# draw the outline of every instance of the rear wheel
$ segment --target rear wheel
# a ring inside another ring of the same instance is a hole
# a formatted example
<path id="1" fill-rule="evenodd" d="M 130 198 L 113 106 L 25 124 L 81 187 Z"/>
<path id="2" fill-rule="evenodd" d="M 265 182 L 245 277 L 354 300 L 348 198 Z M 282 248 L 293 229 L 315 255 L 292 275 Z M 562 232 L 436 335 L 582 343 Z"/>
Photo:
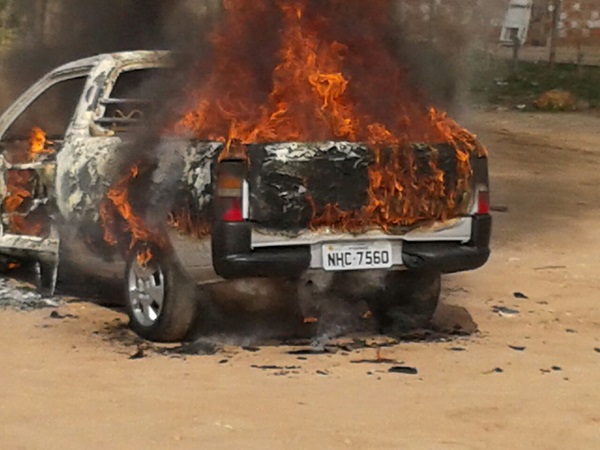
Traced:
<path id="1" fill-rule="evenodd" d="M 369 296 L 367 300 L 370 310 L 380 326 L 382 332 L 394 334 L 403 333 L 411 330 L 428 326 L 438 305 L 441 291 L 441 275 L 437 273 L 427 273 L 404 271 L 387 273 L 383 281 L 381 289 Z"/>
<path id="2" fill-rule="evenodd" d="M 196 315 L 195 286 L 184 274 L 178 263 L 171 255 L 155 252 L 152 260 L 146 263 L 138 261 L 137 252 L 133 252 L 127 265 L 126 274 L 126 306 L 132 330 L 145 339 L 158 342 L 171 342 L 185 339 L 191 329 Z"/>

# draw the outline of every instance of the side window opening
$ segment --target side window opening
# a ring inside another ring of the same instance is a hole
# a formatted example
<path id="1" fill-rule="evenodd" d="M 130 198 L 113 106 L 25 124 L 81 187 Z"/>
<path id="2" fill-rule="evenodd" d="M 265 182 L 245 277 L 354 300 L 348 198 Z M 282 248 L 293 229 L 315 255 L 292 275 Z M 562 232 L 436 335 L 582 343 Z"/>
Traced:
<path id="1" fill-rule="evenodd" d="M 31 103 L 27 108 L 10 126 L 0 144 L 6 164 L 0 174 L 3 178 L 0 182 L 4 188 L 0 194 L 2 232 L 18 235 L 33 236 L 45 238 L 51 234 L 51 223 L 50 216 L 53 210 L 50 200 L 53 195 L 55 157 L 62 147 L 64 138 L 74 114 L 88 77 L 83 76 L 60 82 L 50 87 Z"/>
<path id="2" fill-rule="evenodd" d="M 133 130 L 143 123 L 152 111 L 153 104 L 150 97 L 153 91 L 150 86 L 161 76 L 165 76 L 165 68 L 151 68 L 134 70 L 123 72 L 119 75 L 109 97 L 100 100 L 100 104 L 104 107 L 104 114 L 96 120 L 97 124 L 116 133 L 126 133 Z"/>
<path id="3" fill-rule="evenodd" d="M 1 143 L 4 156 L 7 161 L 14 164 L 36 161 L 42 159 L 46 159 L 60 150 L 65 135 L 73 116 L 87 79 L 86 77 L 81 77 L 60 82 L 52 86 L 38 97 L 13 123 L 7 131 Z"/>

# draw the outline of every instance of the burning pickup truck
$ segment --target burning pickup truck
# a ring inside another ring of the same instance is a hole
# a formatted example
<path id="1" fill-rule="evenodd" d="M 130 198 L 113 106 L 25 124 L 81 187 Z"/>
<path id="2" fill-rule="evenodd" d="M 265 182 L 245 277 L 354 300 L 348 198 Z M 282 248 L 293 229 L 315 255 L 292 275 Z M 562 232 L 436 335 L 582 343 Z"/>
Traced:
<path id="1" fill-rule="evenodd" d="M 139 127 L 150 102 L 132 95 L 131 81 L 171 66 L 169 53 L 140 51 L 104 55 L 77 61 L 56 69 L 37 82 L 0 117 L 0 193 L 3 211 L 0 232 L 0 253 L 8 257 L 38 260 L 43 290 L 53 293 L 60 260 L 75 259 L 82 272 L 122 277 L 126 290 L 126 303 L 133 330 L 151 340 L 168 341 L 184 339 L 203 304 L 190 295 L 190 286 L 243 278 L 275 278 L 298 279 L 310 273 L 329 273 L 340 286 L 357 273 L 382 273 L 381 284 L 366 299 L 375 317 L 385 326 L 399 309 L 427 321 L 434 312 L 439 298 L 441 274 L 477 269 L 488 260 L 491 223 L 488 208 L 488 180 L 486 151 L 471 135 L 434 108 L 423 111 L 422 120 L 431 129 L 428 142 L 391 137 L 382 126 L 369 126 L 372 137 L 360 142 L 352 130 L 337 134 L 347 139 L 294 141 L 258 133 L 248 136 L 237 130 L 223 140 L 197 131 L 203 127 L 218 131 L 214 118 L 201 121 L 201 114 L 209 108 L 205 103 L 165 130 L 151 152 L 133 161 L 127 149 L 140 146 Z M 74 110 L 57 112 L 67 118 L 65 130 L 43 130 L 25 121 L 38 100 L 62 85 L 73 98 Z M 335 80 L 315 80 L 314 93 L 328 104 L 318 111 L 324 114 L 342 95 L 334 96 Z M 332 118 L 341 127 L 352 127 L 338 109 L 341 118 Z"/>

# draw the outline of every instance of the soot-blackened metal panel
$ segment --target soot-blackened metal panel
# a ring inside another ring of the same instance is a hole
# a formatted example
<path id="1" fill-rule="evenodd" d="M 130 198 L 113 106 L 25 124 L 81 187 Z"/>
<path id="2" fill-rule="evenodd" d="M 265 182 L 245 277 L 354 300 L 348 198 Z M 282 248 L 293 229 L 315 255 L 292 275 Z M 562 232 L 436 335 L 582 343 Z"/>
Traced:
<path id="1" fill-rule="evenodd" d="M 367 145 L 340 142 L 310 143 L 289 143 L 249 146 L 250 159 L 249 182 L 251 187 L 250 208 L 250 219 L 267 230 L 283 231 L 293 233 L 307 228 L 315 214 L 320 215 L 327 205 L 337 205 L 341 211 L 357 211 L 368 204 L 370 183 L 369 170 L 376 162 L 375 154 Z M 458 180 L 456 151 L 451 145 L 412 145 L 408 151 L 413 151 L 416 180 L 424 180 L 433 175 L 432 162 L 444 172 L 446 192 L 456 192 Z M 395 151 L 385 149 L 380 152 L 381 164 L 384 168 Z"/>
<path id="2" fill-rule="evenodd" d="M 369 177 L 368 168 L 374 161 L 373 154 L 366 146 L 358 144 L 329 142 L 312 144 L 292 143 L 249 146 L 250 159 L 249 180 L 251 188 L 250 216 L 252 220 L 267 228 L 292 232 L 307 228 L 315 212 L 320 212 L 327 204 L 337 204 L 341 210 L 356 210 L 365 205 L 368 199 Z"/>
<path id="3" fill-rule="evenodd" d="M 412 146 L 415 156 L 417 176 L 421 178 L 433 175 L 433 171 L 431 166 L 432 158 L 437 168 L 444 172 L 444 180 L 446 192 L 451 192 L 456 191 L 458 182 L 457 166 L 458 162 L 456 151 L 450 144 L 440 144 L 433 146 L 416 144 Z"/>

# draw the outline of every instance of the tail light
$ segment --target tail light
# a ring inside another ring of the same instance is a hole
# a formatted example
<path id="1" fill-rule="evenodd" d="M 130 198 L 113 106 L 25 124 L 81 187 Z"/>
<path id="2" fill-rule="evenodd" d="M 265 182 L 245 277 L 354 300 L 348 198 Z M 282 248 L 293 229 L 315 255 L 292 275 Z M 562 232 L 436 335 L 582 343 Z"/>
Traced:
<path id="1" fill-rule="evenodd" d="M 490 209 L 489 192 L 487 187 L 481 187 L 477 189 L 477 206 L 476 215 L 486 215 L 490 213 Z"/>
<path id="2" fill-rule="evenodd" d="M 232 161 L 226 160 L 219 163 L 216 175 L 215 197 L 216 215 L 217 219 L 226 222 L 243 222 L 247 217 L 247 200 L 248 194 L 247 183 L 245 179 L 246 171 L 246 165 L 245 161 L 236 160 Z"/>

